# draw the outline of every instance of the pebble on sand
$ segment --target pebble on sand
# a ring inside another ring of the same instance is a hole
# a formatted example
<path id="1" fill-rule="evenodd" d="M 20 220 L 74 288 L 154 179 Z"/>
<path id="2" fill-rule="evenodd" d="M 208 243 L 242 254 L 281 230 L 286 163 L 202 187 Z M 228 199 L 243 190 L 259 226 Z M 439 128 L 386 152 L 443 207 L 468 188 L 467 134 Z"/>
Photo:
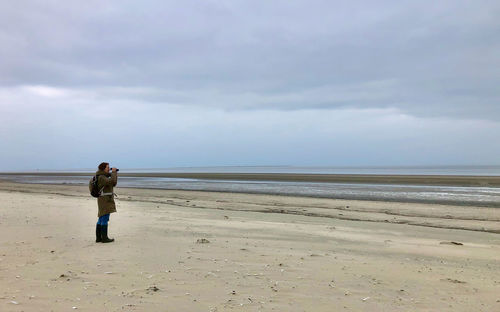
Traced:
<path id="1" fill-rule="evenodd" d="M 160 290 L 157 286 L 153 285 L 154 286 L 150 286 L 148 289 L 147 287 L 147 291 L 146 289 L 147 293 L 156 292 Z"/>
<path id="2" fill-rule="evenodd" d="M 443 242 L 440 242 L 440 244 L 453 245 L 463 245 L 463 243 L 451 241 L 449 242 L 445 241 L 441 241 Z"/>
<path id="3" fill-rule="evenodd" d="M 466 282 L 464 281 L 459 280 L 450 278 L 445 278 L 447 279 L 442 279 L 442 281 L 447 281 L 452 283 L 461 284 L 466 284 Z"/>

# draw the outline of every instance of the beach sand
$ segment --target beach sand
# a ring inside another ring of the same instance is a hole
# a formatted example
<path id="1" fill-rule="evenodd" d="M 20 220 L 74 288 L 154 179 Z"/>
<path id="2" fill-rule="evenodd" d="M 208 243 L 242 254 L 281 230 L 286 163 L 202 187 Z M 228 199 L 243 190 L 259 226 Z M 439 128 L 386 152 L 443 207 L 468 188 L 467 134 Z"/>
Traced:
<path id="1" fill-rule="evenodd" d="M 335 183 L 359 183 L 376 184 L 415 185 L 458 186 L 495 187 L 500 187 L 500 176 L 447 175 L 398 175 L 390 174 L 386 175 L 366 174 L 311 174 L 289 173 L 236 173 L 182 172 L 169 172 L 157 173 L 151 172 L 147 173 L 143 172 L 120 172 L 120 177 L 135 177 L 197 179 L 227 181 L 227 180 L 258 181 L 304 182 Z M 82 176 L 86 177 L 94 175 L 94 172 L 0 172 L 0 176 L 18 176 L 26 175 L 35 177 L 39 176 L 48 177 L 46 176 L 69 177 Z"/>
<path id="2" fill-rule="evenodd" d="M 497 208 L 377 202 L 243 194 L 117 188 L 117 213 L 111 215 L 109 235 L 117 240 L 109 244 L 95 244 L 96 200 L 89 195 L 87 186 L 19 184 L 0 181 L 0 311 L 329 311 L 500 311 L 500 212 Z"/>

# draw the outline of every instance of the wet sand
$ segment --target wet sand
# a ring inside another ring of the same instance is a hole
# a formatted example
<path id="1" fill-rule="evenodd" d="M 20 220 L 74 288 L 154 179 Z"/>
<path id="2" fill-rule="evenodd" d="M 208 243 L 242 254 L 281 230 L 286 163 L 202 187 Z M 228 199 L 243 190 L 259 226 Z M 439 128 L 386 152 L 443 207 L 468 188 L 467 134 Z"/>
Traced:
<path id="1" fill-rule="evenodd" d="M 199 179 L 218 180 L 266 181 L 307 182 L 353 183 L 384 184 L 436 185 L 445 186 L 483 186 L 496 187 L 500 186 L 500 176 L 479 176 L 457 175 L 393 175 L 351 174 L 306 174 L 284 173 L 182 173 L 124 173 L 120 172 L 120 176 L 125 177 L 146 177 L 169 178 Z M 22 175 L 45 176 L 90 176 L 94 174 L 93 172 L 84 173 L 80 172 L 10 172 L 6 173 L 0 173 L 0 175 Z"/>
<path id="2" fill-rule="evenodd" d="M 110 244 L 95 244 L 96 199 L 89 196 L 87 186 L 19 184 L 0 181 L 0 311 L 272 311 L 500 311 L 500 212 L 499 208 L 374 202 L 265 195 L 118 188 L 117 213 L 111 215 L 110 234 L 117 241 Z"/>

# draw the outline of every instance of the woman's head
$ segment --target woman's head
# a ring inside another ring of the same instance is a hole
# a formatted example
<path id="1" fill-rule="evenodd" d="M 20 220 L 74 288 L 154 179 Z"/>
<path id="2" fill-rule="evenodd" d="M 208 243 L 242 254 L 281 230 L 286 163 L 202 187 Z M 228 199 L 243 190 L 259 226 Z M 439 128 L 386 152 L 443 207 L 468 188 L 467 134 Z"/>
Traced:
<path id="1" fill-rule="evenodd" d="M 109 163 L 106 162 L 102 162 L 98 167 L 98 169 L 105 172 L 109 172 Z"/>

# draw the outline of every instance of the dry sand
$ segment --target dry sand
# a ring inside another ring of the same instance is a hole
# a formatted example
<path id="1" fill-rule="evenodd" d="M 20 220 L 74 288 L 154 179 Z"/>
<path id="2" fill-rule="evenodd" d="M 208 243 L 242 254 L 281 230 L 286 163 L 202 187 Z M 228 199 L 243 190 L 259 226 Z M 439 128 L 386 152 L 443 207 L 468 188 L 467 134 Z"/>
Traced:
<path id="1" fill-rule="evenodd" d="M 117 241 L 109 244 L 95 244 L 96 200 L 90 197 L 86 186 L 31 185 L 0 182 L 0 311 L 329 311 L 500 311 L 500 210 L 495 208 L 392 203 L 224 193 L 128 189 L 118 188 L 117 213 L 111 215 L 110 234 Z"/>

